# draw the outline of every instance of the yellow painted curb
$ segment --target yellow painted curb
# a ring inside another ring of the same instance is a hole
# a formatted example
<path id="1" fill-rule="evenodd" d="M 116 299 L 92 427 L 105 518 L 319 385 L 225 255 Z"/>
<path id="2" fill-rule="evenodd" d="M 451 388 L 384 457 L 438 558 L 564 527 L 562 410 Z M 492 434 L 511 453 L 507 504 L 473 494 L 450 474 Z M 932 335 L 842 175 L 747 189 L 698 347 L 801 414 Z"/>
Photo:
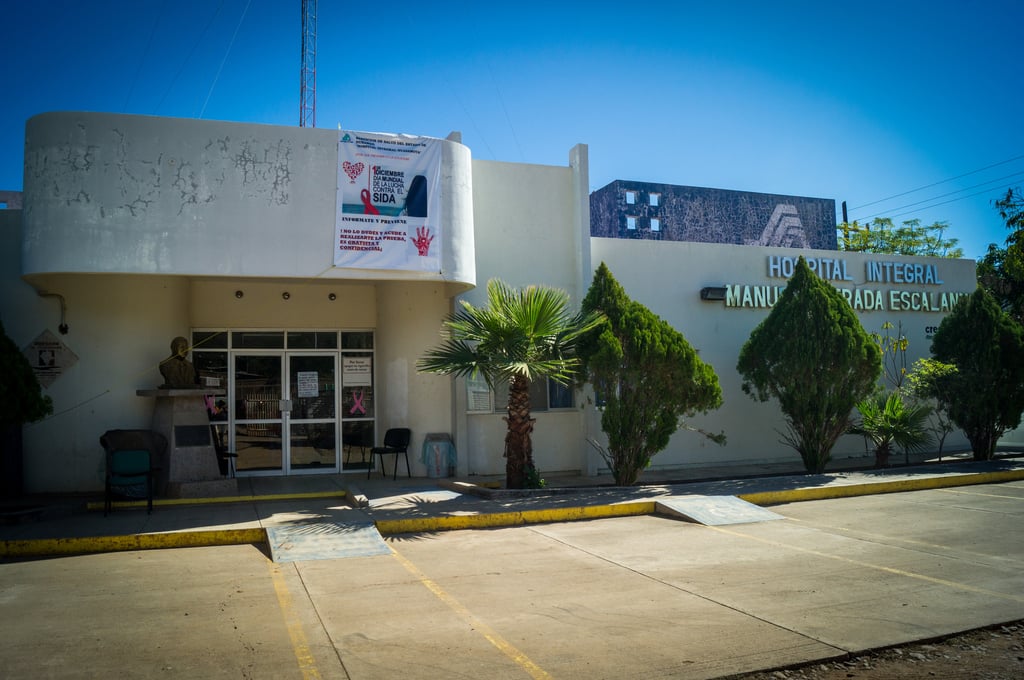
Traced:
<path id="1" fill-rule="evenodd" d="M 32 557 L 100 553 L 143 550 L 234 545 L 265 543 L 267 539 L 266 531 L 262 528 L 215 530 L 153 534 L 133 534 L 129 535 L 25 540 L 9 540 L 0 542 L 0 557 Z"/>
<path id="2" fill-rule="evenodd" d="M 886 482 L 878 482 L 752 493 L 738 495 L 740 499 L 761 506 L 803 501 L 828 499 L 941 488 L 1024 480 L 1024 470 L 1007 471 L 908 479 Z"/>
<path id="3" fill-rule="evenodd" d="M 125 551 L 267 543 L 265 528 L 250 528 L 115 536 L 0 541 L 0 557 L 36 557 Z M 524 525 L 655 514 L 656 500 L 614 504 L 541 509 L 471 515 L 456 515 L 375 520 L 375 524 L 381 535 L 519 526 Z M 785 503 L 1024 480 L 1024 470 L 1004 471 L 932 477 L 914 479 L 742 494 L 738 498 L 761 506 Z M 346 496 L 345 491 L 201 499 L 163 499 L 160 503 L 165 505 L 342 497 Z M 137 507 L 146 505 L 144 501 L 123 503 L 117 506 Z"/>
<path id="4" fill-rule="evenodd" d="M 583 506 L 469 515 L 456 515 L 376 520 L 375 525 L 382 535 L 423 532 L 520 526 L 530 524 L 575 521 L 580 520 L 653 514 L 655 509 L 655 501 L 640 501 L 627 503 L 591 506 Z"/>
<path id="5" fill-rule="evenodd" d="M 343 490 L 326 492 L 287 493 L 277 494 L 192 498 L 174 498 L 154 499 L 153 503 L 154 507 L 165 506 L 215 504 L 288 500 L 298 500 L 328 498 L 345 498 L 349 494 Z M 114 508 L 146 508 L 148 503 L 144 500 L 135 501 L 120 501 L 112 503 Z M 94 501 L 86 504 L 86 508 L 90 510 L 103 510 L 105 504 L 101 501 Z"/>

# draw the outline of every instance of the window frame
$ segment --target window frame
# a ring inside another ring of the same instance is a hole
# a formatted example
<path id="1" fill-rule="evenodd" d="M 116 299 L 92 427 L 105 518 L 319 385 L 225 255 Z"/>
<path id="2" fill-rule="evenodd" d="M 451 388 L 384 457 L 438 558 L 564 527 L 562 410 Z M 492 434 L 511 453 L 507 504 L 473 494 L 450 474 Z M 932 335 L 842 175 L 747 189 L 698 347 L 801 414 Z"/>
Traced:
<path id="1" fill-rule="evenodd" d="M 555 381 L 545 377 L 543 387 L 540 380 L 534 381 L 531 385 L 531 412 L 565 412 L 575 410 L 576 406 L 576 389 L 573 385 L 561 386 Z M 491 392 L 492 413 L 506 413 L 508 399 L 507 394 L 508 388 L 506 382 L 499 382 Z M 569 396 L 569 405 L 560 405 L 552 406 L 553 396 L 559 394 Z M 538 397 L 544 396 L 543 404 L 538 403 Z M 482 413 L 482 411 L 472 411 L 476 413 Z"/>

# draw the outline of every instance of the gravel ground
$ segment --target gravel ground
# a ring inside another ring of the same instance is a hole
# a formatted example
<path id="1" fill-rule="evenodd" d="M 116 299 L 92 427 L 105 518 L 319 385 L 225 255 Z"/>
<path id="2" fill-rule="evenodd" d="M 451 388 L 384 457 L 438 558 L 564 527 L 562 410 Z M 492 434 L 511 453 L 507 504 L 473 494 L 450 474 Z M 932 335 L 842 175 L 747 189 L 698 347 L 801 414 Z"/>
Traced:
<path id="1" fill-rule="evenodd" d="M 853 678 L 861 680 L 920 680 L 940 678 L 991 680 L 1015 680 L 1024 677 L 1024 620 L 969 632 L 934 641 L 869 652 L 838 661 L 758 673 L 733 676 L 733 680 L 836 680 Z"/>

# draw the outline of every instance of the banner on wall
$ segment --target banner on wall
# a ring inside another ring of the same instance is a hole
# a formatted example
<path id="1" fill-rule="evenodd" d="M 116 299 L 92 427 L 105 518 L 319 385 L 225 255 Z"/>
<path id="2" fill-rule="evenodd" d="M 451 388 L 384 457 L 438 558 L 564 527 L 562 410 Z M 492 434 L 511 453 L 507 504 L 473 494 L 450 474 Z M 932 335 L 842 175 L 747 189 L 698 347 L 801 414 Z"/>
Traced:
<path id="1" fill-rule="evenodd" d="M 442 148 L 440 139 L 403 135 L 340 131 L 334 262 L 337 267 L 409 270 L 437 272 L 441 270 L 440 205 L 439 194 Z"/>

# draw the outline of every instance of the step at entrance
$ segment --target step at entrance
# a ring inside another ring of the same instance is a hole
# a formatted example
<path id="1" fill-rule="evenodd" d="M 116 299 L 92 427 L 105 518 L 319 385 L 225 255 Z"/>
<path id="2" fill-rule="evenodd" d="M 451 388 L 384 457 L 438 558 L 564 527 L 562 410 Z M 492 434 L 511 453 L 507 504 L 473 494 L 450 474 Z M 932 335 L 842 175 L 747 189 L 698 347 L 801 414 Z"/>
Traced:
<path id="1" fill-rule="evenodd" d="M 748 523 L 785 519 L 784 517 L 734 496 L 693 496 L 675 496 L 656 500 L 656 513 L 679 518 L 707 526 Z"/>
<path id="2" fill-rule="evenodd" d="M 371 520 L 340 522 L 314 522 L 270 527 L 266 529 L 274 563 L 370 556 L 387 554 L 391 552 Z"/>

